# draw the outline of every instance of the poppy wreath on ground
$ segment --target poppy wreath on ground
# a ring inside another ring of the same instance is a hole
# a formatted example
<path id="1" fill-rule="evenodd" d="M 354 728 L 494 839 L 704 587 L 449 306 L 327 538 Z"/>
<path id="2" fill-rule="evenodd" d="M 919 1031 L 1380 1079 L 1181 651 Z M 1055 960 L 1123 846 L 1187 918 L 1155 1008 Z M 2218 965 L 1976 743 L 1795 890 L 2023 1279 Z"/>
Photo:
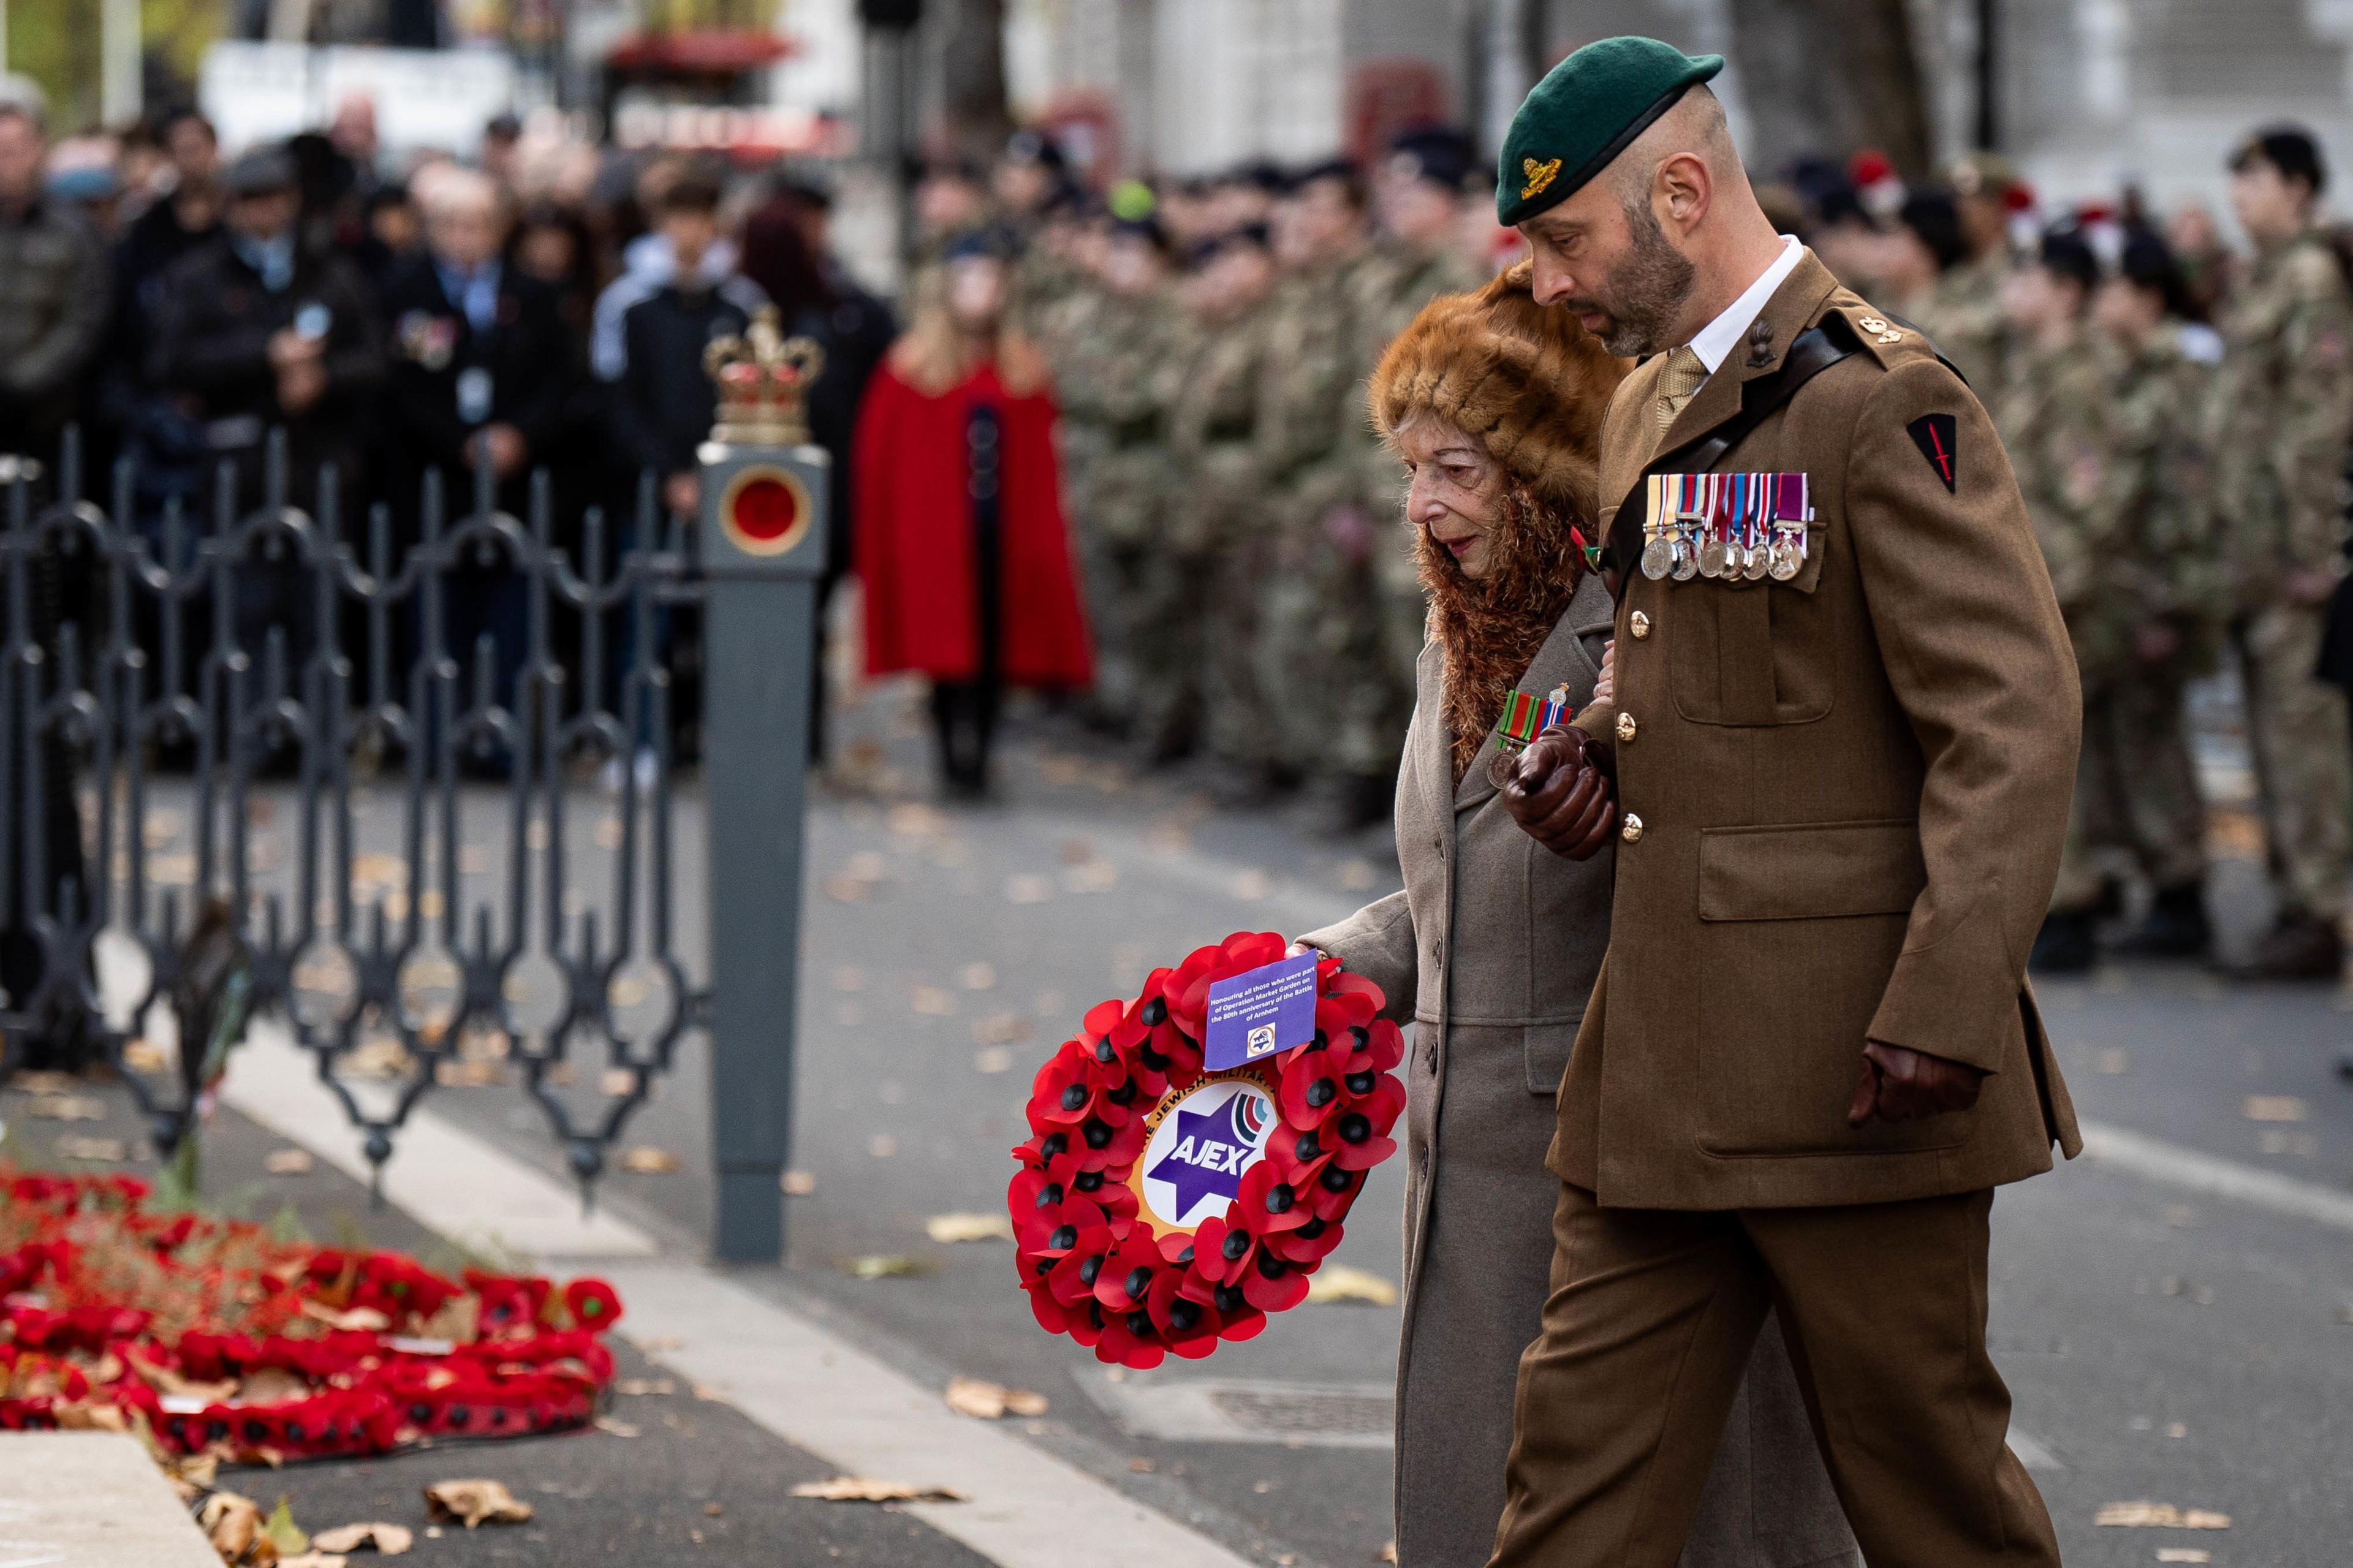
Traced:
<path id="1" fill-rule="evenodd" d="M 206 1453 L 234 1463 L 379 1454 L 429 1440 L 518 1436 L 587 1425 L 615 1372 L 602 1336 L 623 1312 L 609 1284 L 586 1277 L 565 1283 L 467 1269 L 454 1281 L 398 1253 L 351 1251 L 281 1242 L 256 1225 L 146 1209 L 147 1186 L 134 1178 L 22 1174 L 0 1166 L 0 1430 L 90 1428 L 132 1432 L 164 1458 Z"/>
<path id="2" fill-rule="evenodd" d="M 1154 970 L 1134 999 L 1100 1003 L 1036 1075 L 1027 1113 L 1032 1137 L 1011 1152 L 1020 1166 L 1008 1191 L 1020 1281 L 1040 1326 L 1092 1349 L 1100 1361 L 1144 1370 L 1173 1354 L 1194 1360 L 1261 1331 L 1268 1315 L 1299 1304 L 1312 1275 L 1341 1240 L 1345 1220 L 1370 1170 L 1397 1148 L 1389 1135 L 1407 1103 L 1395 1069 L 1405 1053 L 1399 1026 L 1377 1016 L 1385 1003 L 1379 987 L 1328 958 L 1317 963 L 1314 1037 L 1241 1068 L 1210 1073 L 1203 1062 L 1210 985 L 1282 959 L 1289 944 L 1278 934 L 1243 932 L 1196 951 L 1176 968 Z"/>

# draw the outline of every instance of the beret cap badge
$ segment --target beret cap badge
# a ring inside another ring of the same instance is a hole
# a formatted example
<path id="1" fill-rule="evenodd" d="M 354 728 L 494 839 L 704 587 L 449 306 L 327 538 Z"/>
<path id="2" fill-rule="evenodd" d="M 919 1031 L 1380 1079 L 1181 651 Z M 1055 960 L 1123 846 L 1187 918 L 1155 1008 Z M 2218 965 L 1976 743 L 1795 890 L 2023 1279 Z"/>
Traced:
<path id="1" fill-rule="evenodd" d="M 1542 194 L 1554 181 L 1561 169 L 1561 160 L 1556 157 L 1540 163 L 1531 157 L 1523 159 L 1523 168 L 1526 182 L 1522 192 L 1522 199 L 1526 200 Z"/>

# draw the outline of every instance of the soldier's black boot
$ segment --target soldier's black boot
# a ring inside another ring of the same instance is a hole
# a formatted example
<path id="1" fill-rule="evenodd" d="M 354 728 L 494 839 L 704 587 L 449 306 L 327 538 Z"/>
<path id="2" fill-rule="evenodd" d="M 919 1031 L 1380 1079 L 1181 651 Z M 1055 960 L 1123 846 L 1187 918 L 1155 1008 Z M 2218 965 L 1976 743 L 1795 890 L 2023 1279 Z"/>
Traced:
<path id="1" fill-rule="evenodd" d="M 2205 907 L 2203 884 L 2193 883 L 2158 890 L 2143 924 L 2116 945 L 2119 952 L 2137 956 L 2174 959 L 2204 957 L 2211 946 L 2211 932 Z"/>
<path id="2" fill-rule="evenodd" d="M 2083 973 L 2093 968 L 2097 957 L 2094 914 L 2091 910 L 2050 912 L 2041 928 L 2030 955 L 2030 970 L 2045 974 Z"/>
<path id="3" fill-rule="evenodd" d="M 2270 931 L 2259 942 L 2249 962 L 2232 972 L 2237 978 L 2284 981 L 2333 981 L 2340 977 L 2344 965 L 2343 939 L 2334 924 L 2301 910 L 2283 910 Z"/>

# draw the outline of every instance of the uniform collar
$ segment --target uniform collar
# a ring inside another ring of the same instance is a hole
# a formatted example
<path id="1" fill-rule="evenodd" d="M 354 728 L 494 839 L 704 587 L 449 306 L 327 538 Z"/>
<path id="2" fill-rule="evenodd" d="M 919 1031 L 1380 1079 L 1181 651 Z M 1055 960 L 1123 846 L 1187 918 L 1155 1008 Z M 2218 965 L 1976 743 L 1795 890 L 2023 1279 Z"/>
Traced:
<path id="1" fill-rule="evenodd" d="M 1806 248 L 1796 237 L 1784 235 L 1781 253 L 1729 307 L 1694 336 L 1688 344 L 1712 375 L 1720 367 L 1778 289 L 1806 255 Z"/>
<path id="2" fill-rule="evenodd" d="M 1683 446 L 1734 416 L 1741 407 L 1741 388 L 1747 380 L 1776 369 L 1796 337 L 1815 321 L 1826 300 L 1840 288 L 1837 280 L 1810 250 L 1801 245 L 1784 254 L 1789 264 L 1760 307 L 1741 318 L 1734 336 L 1736 342 L 1760 321 L 1768 332 L 1762 358 L 1753 352 L 1725 357 L 1652 449 L 1656 453 Z"/>

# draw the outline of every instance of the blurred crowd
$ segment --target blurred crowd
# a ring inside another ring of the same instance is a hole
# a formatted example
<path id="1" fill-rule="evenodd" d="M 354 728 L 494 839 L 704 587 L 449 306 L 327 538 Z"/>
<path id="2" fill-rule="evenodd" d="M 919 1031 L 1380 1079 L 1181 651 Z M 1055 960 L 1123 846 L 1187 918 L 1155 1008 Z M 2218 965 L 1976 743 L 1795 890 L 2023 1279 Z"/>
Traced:
<path id="1" fill-rule="evenodd" d="M 618 551 L 644 518 L 697 510 L 695 449 L 712 419 L 702 352 L 766 303 L 828 351 L 811 423 L 835 458 L 830 577 L 864 566 L 871 667 L 930 673 L 950 785 L 981 793 L 999 685 L 1060 687 L 1082 720 L 1237 805 L 1297 797 L 1303 814 L 1344 832 L 1386 817 L 1423 637 L 1423 600 L 1400 516 L 1402 474 L 1369 432 L 1362 388 L 1387 343 L 1431 297 L 1476 287 L 1520 252 L 1493 218 L 1493 169 L 1464 133 L 1435 126 L 1403 132 L 1376 158 L 1090 185 L 1050 135 L 1018 132 L 991 162 L 929 162 L 912 190 L 912 258 L 895 310 L 857 285 L 833 249 L 824 174 L 604 149 L 493 121 L 475 159 L 384 157 L 365 100 L 347 102 L 322 131 L 225 157 L 204 117 L 183 108 L 124 134 L 48 142 L 37 98 L 0 90 L 0 449 L 47 458 L 69 420 L 84 431 L 85 489 L 102 497 L 111 458 L 134 458 L 136 525 L 212 507 L 226 462 L 241 511 L 264 500 L 268 432 L 287 432 L 286 500 L 314 507 L 321 463 L 332 460 L 347 530 L 375 510 L 396 545 L 417 536 L 428 474 L 464 512 L 478 464 L 508 510 L 525 511 L 533 468 L 551 473 L 559 543 L 594 504 Z M 1978 154 L 1924 184 L 1874 156 L 1799 163 L 1759 195 L 1845 282 L 1928 334 L 1994 414 L 2042 536 L 2084 673 L 2087 723 L 2071 852 L 2035 959 L 2046 970 L 2084 968 L 2107 943 L 2154 956 L 2207 952 L 2206 816 L 2184 707 L 2190 683 L 2227 666 L 2240 679 L 2276 918 L 2253 968 L 2284 977 L 2338 973 L 2353 822 L 2353 605 L 2343 585 L 2353 371 L 2353 247 L 2321 217 L 2327 172 L 2311 135 L 2282 126 L 2228 153 L 2236 245 L 2204 206 L 2157 213 L 2138 195 L 2050 211 L 2000 158 Z M 489 637 L 509 673 L 522 647 L 521 584 L 492 572 L 452 605 L 454 645 Z M 239 616 L 299 627 L 300 607 L 257 573 Z"/>

